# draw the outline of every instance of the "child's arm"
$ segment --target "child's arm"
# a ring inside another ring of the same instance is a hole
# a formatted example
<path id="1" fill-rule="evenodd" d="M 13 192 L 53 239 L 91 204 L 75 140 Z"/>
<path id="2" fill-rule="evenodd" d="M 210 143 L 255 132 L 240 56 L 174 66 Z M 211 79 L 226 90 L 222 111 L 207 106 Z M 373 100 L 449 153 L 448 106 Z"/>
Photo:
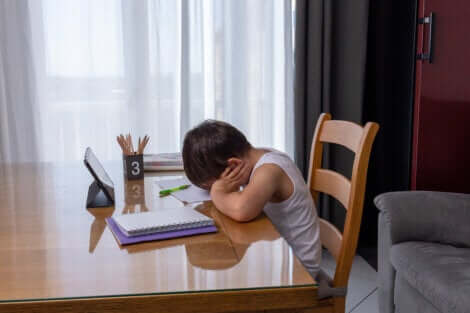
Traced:
<path id="1" fill-rule="evenodd" d="M 240 164 L 234 169 L 227 168 L 213 185 L 211 189 L 211 196 L 215 205 L 221 212 L 235 220 L 240 221 L 247 221 L 251 220 L 260 214 L 266 204 L 272 197 L 279 187 L 279 182 L 283 171 L 275 165 L 271 164 L 265 164 L 257 168 L 247 186 L 241 192 L 239 189 L 247 169 L 245 164 Z"/>

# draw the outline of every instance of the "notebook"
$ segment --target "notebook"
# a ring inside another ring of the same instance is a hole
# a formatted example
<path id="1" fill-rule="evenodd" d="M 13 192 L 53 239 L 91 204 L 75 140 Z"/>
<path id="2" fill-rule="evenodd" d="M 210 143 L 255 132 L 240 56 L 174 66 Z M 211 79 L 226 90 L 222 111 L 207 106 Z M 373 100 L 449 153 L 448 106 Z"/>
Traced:
<path id="1" fill-rule="evenodd" d="M 122 233 L 129 237 L 158 233 L 168 232 L 209 226 L 213 226 L 214 222 L 211 218 L 204 215 L 191 208 L 185 207 L 169 209 L 167 209 L 160 211 L 144 212 L 136 214 L 127 214 L 113 217 L 114 222 L 116 223 Z"/>
<path id="2" fill-rule="evenodd" d="M 183 190 L 175 191 L 170 194 L 175 197 L 179 200 L 188 203 L 193 203 L 197 202 L 210 201 L 211 199 L 210 195 L 208 191 L 200 188 L 191 184 L 191 182 L 185 177 L 177 179 L 165 179 L 156 181 L 156 185 L 157 183 L 161 189 L 168 189 L 179 186 L 184 185 L 191 185 L 189 188 Z"/>
<path id="3" fill-rule="evenodd" d="M 158 154 L 144 154 L 144 171 L 167 171 L 184 170 L 183 162 L 181 153 L 162 153 Z"/>
<path id="4" fill-rule="evenodd" d="M 109 227 L 120 245 L 126 245 L 144 242 L 169 239 L 173 238 L 177 238 L 196 235 L 217 232 L 217 228 L 215 225 L 196 228 L 156 233 L 130 237 L 126 236 L 119 228 L 115 222 L 113 218 L 107 218 L 106 221 Z"/>

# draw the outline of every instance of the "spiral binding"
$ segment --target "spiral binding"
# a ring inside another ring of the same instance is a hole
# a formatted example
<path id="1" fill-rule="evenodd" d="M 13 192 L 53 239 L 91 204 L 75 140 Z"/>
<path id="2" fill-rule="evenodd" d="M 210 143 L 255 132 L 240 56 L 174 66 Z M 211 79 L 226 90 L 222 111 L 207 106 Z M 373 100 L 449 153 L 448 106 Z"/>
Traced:
<path id="1" fill-rule="evenodd" d="M 199 219 L 195 220 L 189 221 L 185 223 L 169 223 L 161 225 L 156 226 L 142 227 L 128 230 L 129 235 L 135 235 L 152 233 L 172 231 L 203 227 L 206 226 L 210 226 L 214 225 L 213 220 Z"/>

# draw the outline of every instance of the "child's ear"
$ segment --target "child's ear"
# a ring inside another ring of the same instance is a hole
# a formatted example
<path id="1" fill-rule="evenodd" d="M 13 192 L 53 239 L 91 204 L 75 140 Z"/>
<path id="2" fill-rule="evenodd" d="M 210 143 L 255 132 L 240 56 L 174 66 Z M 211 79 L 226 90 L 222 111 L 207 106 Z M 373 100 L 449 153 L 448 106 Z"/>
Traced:
<path id="1" fill-rule="evenodd" d="M 228 167 L 234 168 L 243 162 L 242 161 L 242 160 L 238 158 L 233 157 L 233 158 L 228 159 L 227 162 Z"/>

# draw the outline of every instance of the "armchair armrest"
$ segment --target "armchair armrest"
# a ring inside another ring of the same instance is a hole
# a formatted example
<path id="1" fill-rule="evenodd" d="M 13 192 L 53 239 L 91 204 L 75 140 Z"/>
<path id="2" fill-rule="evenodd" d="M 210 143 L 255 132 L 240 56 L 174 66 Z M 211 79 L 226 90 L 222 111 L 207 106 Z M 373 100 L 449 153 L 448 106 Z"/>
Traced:
<path id="1" fill-rule="evenodd" d="M 379 218 L 378 237 L 379 241 L 378 248 L 378 292 L 379 312 L 384 313 L 395 313 L 394 302 L 394 285 L 396 272 L 390 261 L 390 250 L 393 244 L 405 241 L 420 241 L 437 242 L 459 246 L 470 247 L 470 195 L 451 193 L 420 191 L 407 191 L 405 192 L 393 192 L 382 194 L 376 197 L 374 201 L 380 211 Z"/>
<path id="2" fill-rule="evenodd" d="M 458 246 L 470 247 L 470 194 L 464 194 L 424 191 L 407 191 L 403 192 L 393 192 L 382 194 L 376 197 L 374 201 L 384 219 L 388 221 L 390 226 L 390 238 L 391 244 L 399 243 L 405 241 L 421 241 L 436 242 Z"/>

